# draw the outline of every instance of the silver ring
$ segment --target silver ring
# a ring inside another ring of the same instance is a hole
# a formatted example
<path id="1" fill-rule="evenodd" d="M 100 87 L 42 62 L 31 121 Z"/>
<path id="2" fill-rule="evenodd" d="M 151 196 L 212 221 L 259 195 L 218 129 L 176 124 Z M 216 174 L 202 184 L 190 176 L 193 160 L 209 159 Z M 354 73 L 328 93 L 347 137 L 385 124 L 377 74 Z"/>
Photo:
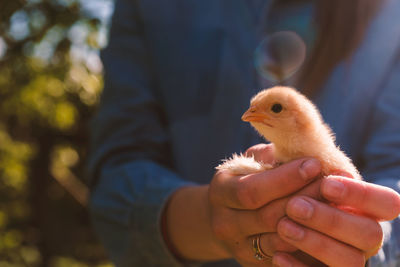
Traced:
<path id="1" fill-rule="evenodd" d="M 260 234 L 252 238 L 252 247 L 255 254 L 254 255 L 255 258 L 260 261 L 267 261 L 272 262 L 272 256 L 268 255 L 262 251 L 260 244 L 260 242 L 261 234 Z"/>

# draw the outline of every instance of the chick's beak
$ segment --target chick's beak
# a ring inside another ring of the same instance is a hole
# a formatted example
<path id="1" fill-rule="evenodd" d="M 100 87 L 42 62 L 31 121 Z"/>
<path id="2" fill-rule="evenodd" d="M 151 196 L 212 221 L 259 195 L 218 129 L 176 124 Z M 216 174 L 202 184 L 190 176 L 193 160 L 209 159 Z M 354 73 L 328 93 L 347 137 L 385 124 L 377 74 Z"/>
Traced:
<path id="1" fill-rule="evenodd" d="M 259 111 L 258 111 L 256 107 L 252 107 L 252 105 L 242 116 L 241 120 L 248 122 L 264 122 L 265 119 L 268 119 L 268 117 L 266 114 Z"/>

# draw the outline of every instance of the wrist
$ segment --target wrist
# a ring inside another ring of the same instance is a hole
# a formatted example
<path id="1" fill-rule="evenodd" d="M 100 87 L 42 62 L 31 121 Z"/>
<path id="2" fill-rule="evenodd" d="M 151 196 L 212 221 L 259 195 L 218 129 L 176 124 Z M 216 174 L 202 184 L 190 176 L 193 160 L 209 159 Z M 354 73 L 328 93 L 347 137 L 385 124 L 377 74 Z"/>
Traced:
<path id="1" fill-rule="evenodd" d="M 169 237 L 168 231 L 167 216 L 167 212 L 171 198 L 169 198 L 166 203 L 162 212 L 161 217 L 161 231 L 164 242 L 166 246 L 170 252 L 178 261 L 183 262 L 185 261 L 181 255 L 180 256 L 177 250 L 172 243 Z"/>
<path id="2" fill-rule="evenodd" d="M 172 253 L 176 255 L 179 259 L 191 261 L 203 261 L 225 259 L 230 257 L 225 248 L 220 241 L 215 238 L 211 229 L 210 222 L 210 207 L 208 199 L 208 185 L 203 186 L 193 186 L 180 188 L 172 195 L 168 202 L 163 213 L 164 228 L 163 231 L 164 238 Z"/>

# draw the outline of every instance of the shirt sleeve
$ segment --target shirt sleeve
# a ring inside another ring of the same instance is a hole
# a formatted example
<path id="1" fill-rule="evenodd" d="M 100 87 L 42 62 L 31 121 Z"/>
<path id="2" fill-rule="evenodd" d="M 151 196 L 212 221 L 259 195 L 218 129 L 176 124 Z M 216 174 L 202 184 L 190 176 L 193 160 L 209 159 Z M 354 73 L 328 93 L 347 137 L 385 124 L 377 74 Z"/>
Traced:
<path id="1" fill-rule="evenodd" d="M 389 187 L 400 193 L 400 59 L 397 62 L 392 70 L 391 74 L 385 82 L 385 85 L 378 94 L 373 111 L 370 123 L 370 134 L 366 143 L 364 154 L 365 166 L 363 169 L 363 176 L 367 181 Z M 384 234 L 384 243 L 383 247 L 376 256 L 372 257 L 369 262 L 370 266 L 400 266 L 400 221 L 397 217 L 394 221 L 381 223 Z"/>
<path id="2" fill-rule="evenodd" d="M 108 46 L 102 54 L 105 71 L 105 86 L 98 111 L 91 124 L 91 151 L 88 164 L 89 177 L 93 186 L 89 207 L 94 226 L 112 261 L 118 266 L 174 266 L 179 264 L 165 246 L 160 229 L 160 214 L 170 194 L 180 187 L 190 184 L 172 171 L 170 154 L 164 112 L 156 97 L 152 74 L 151 57 L 147 48 L 140 15 L 133 0 L 121 0 L 116 2 Z"/>

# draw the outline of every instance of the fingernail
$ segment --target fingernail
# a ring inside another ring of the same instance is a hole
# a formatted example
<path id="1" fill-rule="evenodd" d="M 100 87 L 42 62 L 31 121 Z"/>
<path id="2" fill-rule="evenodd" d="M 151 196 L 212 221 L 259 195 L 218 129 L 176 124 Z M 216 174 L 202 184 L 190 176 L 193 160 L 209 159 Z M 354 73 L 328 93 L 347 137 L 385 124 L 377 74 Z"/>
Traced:
<path id="1" fill-rule="evenodd" d="M 312 217 L 314 209 L 312 204 L 304 199 L 300 198 L 297 197 L 289 201 L 288 206 L 288 214 L 297 218 L 302 219 L 309 219 Z"/>
<path id="2" fill-rule="evenodd" d="M 287 219 L 284 219 L 284 221 L 281 221 L 280 226 L 281 233 L 286 237 L 295 241 L 299 241 L 303 239 L 304 235 L 305 234 L 303 229 L 301 227 Z"/>
<path id="3" fill-rule="evenodd" d="M 278 256 L 274 256 L 273 259 L 273 266 L 284 267 L 291 267 L 293 266 L 291 262 L 289 261 L 284 257 Z"/>
<path id="4" fill-rule="evenodd" d="M 313 178 L 319 174 L 321 169 L 321 166 L 319 161 L 315 159 L 310 159 L 303 162 L 300 167 L 299 172 L 302 178 L 307 181 Z"/>
<path id="5" fill-rule="evenodd" d="M 325 183 L 323 185 L 323 189 L 322 191 L 326 197 L 337 198 L 341 198 L 344 196 L 345 188 L 344 184 L 336 180 L 330 179 L 326 179 Z"/>

